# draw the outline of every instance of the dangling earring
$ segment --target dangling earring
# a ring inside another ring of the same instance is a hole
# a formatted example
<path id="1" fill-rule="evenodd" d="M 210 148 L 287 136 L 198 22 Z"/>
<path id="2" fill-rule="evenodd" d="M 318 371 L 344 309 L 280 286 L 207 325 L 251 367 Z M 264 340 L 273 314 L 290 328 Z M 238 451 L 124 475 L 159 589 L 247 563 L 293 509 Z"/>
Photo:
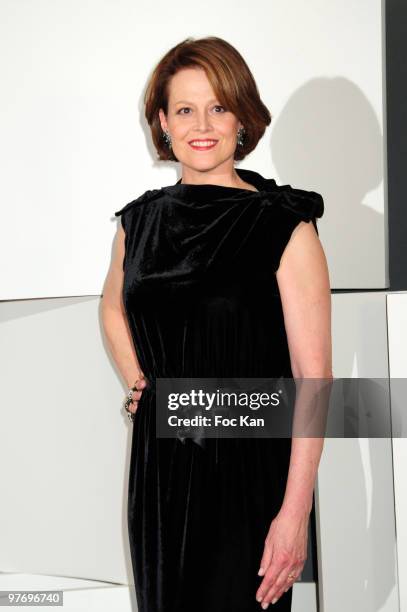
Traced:
<path id="1" fill-rule="evenodd" d="M 246 133 L 244 128 L 240 127 L 237 133 L 237 145 L 239 146 L 243 146 L 243 140 L 245 133 Z"/>
<path id="2" fill-rule="evenodd" d="M 169 149 L 172 145 L 171 137 L 168 131 L 163 131 L 163 137 Z"/>

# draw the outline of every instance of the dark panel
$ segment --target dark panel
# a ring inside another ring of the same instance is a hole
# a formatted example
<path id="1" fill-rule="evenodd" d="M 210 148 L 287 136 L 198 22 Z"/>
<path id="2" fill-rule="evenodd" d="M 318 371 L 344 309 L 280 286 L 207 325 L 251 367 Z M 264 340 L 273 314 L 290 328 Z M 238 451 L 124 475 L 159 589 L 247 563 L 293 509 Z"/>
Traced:
<path id="1" fill-rule="evenodd" d="M 388 212 L 389 236 L 389 268 L 390 290 L 407 290 L 407 4 L 406 0 L 386 0 L 385 5 L 386 35 L 386 80 L 387 132 Z"/>

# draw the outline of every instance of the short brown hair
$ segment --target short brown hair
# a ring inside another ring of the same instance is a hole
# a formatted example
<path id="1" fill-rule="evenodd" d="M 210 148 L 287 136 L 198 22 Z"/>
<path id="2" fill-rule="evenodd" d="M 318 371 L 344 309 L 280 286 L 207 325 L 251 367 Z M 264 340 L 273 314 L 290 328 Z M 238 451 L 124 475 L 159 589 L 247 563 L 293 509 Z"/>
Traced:
<path id="1" fill-rule="evenodd" d="M 166 53 L 155 68 L 149 81 L 144 98 L 146 119 L 151 128 L 153 142 L 157 150 L 159 160 L 167 160 L 178 161 L 172 150 L 165 143 L 159 117 L 159 111 L 161 107 L 167 116 L 168 110 L 168 87 L 171 77 L 183 68 L 194 67 L 203 68 L 212 87 L 221 104 L 236 115 L 245 128 L 243 145 L 236 147 L 234 159 L 241 160 L 254 149 L 271 121 L 271 114 L 260 98 L 256 83 L 250 69 L 241 55 L 233 46 L 221 38 L 211 36 L 199 39 L 188 38 L 178 44 Z"/>

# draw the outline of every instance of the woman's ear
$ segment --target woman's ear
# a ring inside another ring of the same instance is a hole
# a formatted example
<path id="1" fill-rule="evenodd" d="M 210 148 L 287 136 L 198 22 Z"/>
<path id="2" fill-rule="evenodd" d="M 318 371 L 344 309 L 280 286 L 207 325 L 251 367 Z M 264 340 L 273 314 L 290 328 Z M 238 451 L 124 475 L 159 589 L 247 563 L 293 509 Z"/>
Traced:
<path id="1" fill-rule="evenodd" d="M 163 109 L 160 108 L 159 111 L 159 117 L 162 130 L 165 131 L 167 130 L 167 123 L 165 114 L 163 110 Z"/>

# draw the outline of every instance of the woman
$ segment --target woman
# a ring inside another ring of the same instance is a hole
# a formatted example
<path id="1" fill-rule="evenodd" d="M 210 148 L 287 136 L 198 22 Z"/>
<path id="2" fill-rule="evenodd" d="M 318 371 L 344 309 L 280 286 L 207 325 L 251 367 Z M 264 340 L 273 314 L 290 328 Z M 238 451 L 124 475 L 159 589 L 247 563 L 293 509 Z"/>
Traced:
<path id="1" fill-rule="evenodd" d="M 317 231 L 316 218 L 323 215 L 323 199 L 318 193 L 277 184 L 253 171 L 234 168 L 234 162 L 243 159 L 257 145 L 272 117 L 262 102 L 249 67 L 233 46 L 215 36 L 198 40 L 186 39 L 164 55 L 152 74 L 145 96 L 145 113 L 160 160 L 178 160 L 183 176 L 175 185 L 149 190 L 114 214 L 121 217 L 113 260 L 103 290 L 103 324 L 112 353 L 130 390 L 127 408 L 134 422 L 129 477 L 128 528 L 139 612 L 250 612 L 274 604 L 277 611 L 291 610 L 292 587 L 306 560 L 308 522 L 313 503 L 313 490 L 323 439 L 294 438 L 250 439 L 206 439 L 204 447 L 191 437 L 185 440 L 157 438 L 155 428 L 155 380 L 162 377 L 331 377 L 330 292 L 327 265 Z"/>

